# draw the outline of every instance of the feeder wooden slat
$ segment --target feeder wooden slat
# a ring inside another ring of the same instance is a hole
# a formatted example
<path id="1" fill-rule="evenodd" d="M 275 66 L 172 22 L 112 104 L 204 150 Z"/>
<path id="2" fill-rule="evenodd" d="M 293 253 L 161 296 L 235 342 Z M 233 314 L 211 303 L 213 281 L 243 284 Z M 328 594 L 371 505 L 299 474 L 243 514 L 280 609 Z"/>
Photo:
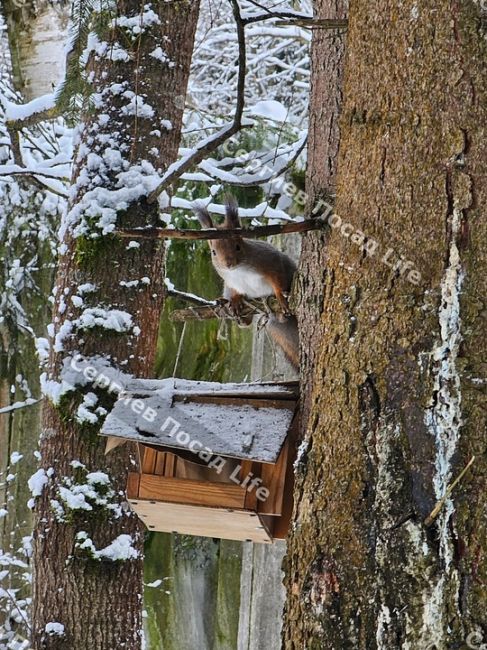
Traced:
<path id="1" fill-rule="evenodd" d="M 140 501 L 135 500 L 130 502 L 131 507 L 150 530 L 162 532 L 171 532 L 233 540 L 250 541 L 261 543 L 272 543 L 272 536 L 264 519 L 259 517 L 256 513 L 244 510 L 232 510 L 217 508 L 203 508 L 199 506 L 175 503 Z"/>
<path id="2" fill-rule="evenodd" d="M 134 498 L 163 501 L 175 503 L 182 503 L 213 507 L 218 506 L 228 508 L 245 508 L 245 490 L 236 484 L 215 483 L 170 477 L 166 477 L 149 474 L 140 474 L 138 494 L 131 493 L 128 498 Z"/>

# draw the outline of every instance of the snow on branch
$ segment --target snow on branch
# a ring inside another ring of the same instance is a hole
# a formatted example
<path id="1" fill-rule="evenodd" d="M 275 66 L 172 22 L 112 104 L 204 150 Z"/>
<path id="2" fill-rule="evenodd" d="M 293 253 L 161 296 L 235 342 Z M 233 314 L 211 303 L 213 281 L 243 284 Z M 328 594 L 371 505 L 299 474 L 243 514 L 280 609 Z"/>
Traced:
<path id="1" fill-rule="evenodd" d="M 29 398 L 24 401 L 20 402 L 20 401 L 14 403 L 6 407 L 0 408 L 0 414 L 10 413 L 11 412 L 22 409 L 29 406 L 37 404 L 41 399 Z"/>
<path id="2" fill-rule="evenodd" d="M 26 104 L 19 104 L 11 102 L 4 98 L 1 101 L 8 127 L 16 130 L 28 126 L 50 119 L 58 118 L 58 114 L 55 101 L 55 93 L 51 93 L 34 99 Z"/>
<path id="3" fill-rule="evenodd" d="M 278 152 L 271 151 L 263 157 L 260 161 L 255 158 L 250 158 L 246 159 L 247 169 L 251 167 L 255 169 L 254 173 L 249 173 L 244 171 L 244 173 L 229 172 L 221 169 L 227 161 L 219 161 L 212 159 L 208 159 L 201 162 L 199 167 L 212 178 L 234 186 L 247 187 L 265 184 L 273 180 L 282 175 L 294 165 L 306 146 L 307 140 L 307 135 L 304 135 L 290 146 Z"/>
<path id="4" fill-rule="evenodd" d="M 245 27 L 241 17 L 240 8 L 237 0 L 230 0 L 237 29 L 238 49 L 238 64 L 237 97 L 233 121 L 217 133 L 198 145 L 193 152 L 184 159 L 170 168 L 156 188 L 148 195 L 148 204 L 153 203 L 168 186 L 181 177 L 183 173 L 201 161 L 209 154 L 214 151 L 229 138 L 242 129 L 242 118 L 245 101 L 246 53 Z"/>

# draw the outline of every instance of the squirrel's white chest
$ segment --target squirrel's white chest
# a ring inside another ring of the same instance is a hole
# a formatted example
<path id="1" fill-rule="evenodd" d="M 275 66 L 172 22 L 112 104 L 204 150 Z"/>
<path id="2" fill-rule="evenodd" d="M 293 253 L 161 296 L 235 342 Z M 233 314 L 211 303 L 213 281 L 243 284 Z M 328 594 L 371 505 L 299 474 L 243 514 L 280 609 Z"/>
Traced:
<path id="1" fill-rule="evenodd" d="M 256 298 L 268 296 L 274 293 L 272 286 L 266 280 L 263 276 L 247 266 L 241 265 L 230 269 L 217 269 L 227 286 L 233 289 L 237 292 L 250 298 Z"/>

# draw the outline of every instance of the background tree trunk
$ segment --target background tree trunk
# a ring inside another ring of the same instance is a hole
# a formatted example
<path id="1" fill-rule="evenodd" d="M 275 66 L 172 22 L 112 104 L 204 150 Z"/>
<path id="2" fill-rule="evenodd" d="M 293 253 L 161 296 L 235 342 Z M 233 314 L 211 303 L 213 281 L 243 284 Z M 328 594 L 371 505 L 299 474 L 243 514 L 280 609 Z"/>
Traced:
<path id="1" fill-rule="evenodd" d="M 150 184 L 152 170 L 163 171 L 176 159 L 199 2 L 156 3 L 151 6 L 132 0 L 117 2 L 117 17 L 123 17 L 119 27 L 107 29 L 108 48 L 99 47 L 91 63 L 95 104 L 82 130 L 75 172 L 76 194 L 68 216 L 77 216 L 76 227 L 84 223 L 87 231 L 74 238 L 72 227 L 66 231 L 57 280 L 54 321 L 58 345 L 50 350 L 49 377 L 59 383 L 72 356 L 79 353 L 92 365 L 103 369 L 102 357 L 110 367 L 142 378 L 150 374 L 155 353 L 163 291 L 163 245 L 147 240 L 135 248 L 100 229 L 99 215 L 113 214 L 102 205 L 94 212 L 87 198 L 94 195 L 101 202 L 122 187 L 133 186 L 133 173 L 139 182 Z M 142 573 L 142 532 L 137 519 L 122 506 L 126 474 L 132 460 L 123 448 L 106 457 L 97 435 L 102 417 L 96 423 L 77 422 L 78 409 L 87 393 L 95 393 L 100 406 L 109 409 L 114 395 L 92 384 L 84 388 L 77 385 L 57 403 L 50 402 L 45 409 L 41 443 L 42 463 L 47 483 L 37 499 L 34 562 L 33 642 L 35 648 L 73 648 L 85 650 L 141 647 Z M 112 509 L 101 506 L 88 512 L 71 507 L 63 496 L 63 487 L 89 484 L 89 472 L 109 472 L 108 504 Z M 115 205 L 116 226 L 129 227 L 158 224 L 158 204 L 148 205 L 142 194 Z M 133 319 L 118 332 L 101 327 L 85 328 L 79 318 L 87 315 L 86 309 L 101 307 L 114 317 L 118 308 Z M 104 561 L 96 552 L 107 547 L 121 535 L 129 535 L 134 552 L 128 560 Z M 78 533 L 83 531 L 95 547 L 81 548 Z M 59 634 L 49 633 L 48 623 L 59 623 L 65 627 Z M 168 57 L 166 63 L 151 55 L 159 46 Z M 93 156 L 105 156 L 106 163 L 93 164 Z M 112 158 L 114 150 L 121 153 L 120 166 Z M 83 293 L 78 287 L 90 283 L 92 291 Z M 119 169 L 130 170 L 130 176 L 119 175 Z M 80 305 L 72 296 L 82 296 L 84 303 Z M 136 284 L 128 287 L 120 284 L 136 280 Z M 74 460 L 85 467 L 73 467 Z"/>
<path id="2" fill-rule="evenodd" d="M 0 407 L 9 407 L 40 396 L 39 362 L 35 349 L 35 336 L 45 336 L 51 310 L 48 298 L 52 289 L 54 269 L 55 234 L 64 202 L 33 185 L 26 179 L 18 178 L 10 182 L 2 182 L 0 190 L 0 243 L 2 299 L 0 334 Z M 27 504 L 30 495 L 27 483 L 38 463 L 33 453 L 37 448 L 40 429 L 41 402 L 0 415 L 0 507 L 8 510 L 8 515 L 0 519 L 0 548 L 4 553 L 10 552 L 23 562 L 10 565 L 8 573 L 2 578 L 1 586 L 15 593 L 19 602 L 30 597 L 30 582 L 22 551 L 32 532 L 32 514 Z M 0 16 L 2 32 L 0 39 L 0 62 L 2 90 L 14 101 L 15 91 L 21 93 L 22 88 L 14 86 L 13 70 L 21 67 L 17 50 L 10 51 L 10 45 L 25 26 L 13 20 L 20 15 L 10 16 L 7 33 L 4 15 Z M 19 609 L 3 592 L 0 607 L 0 630 L 8 634 L 13 626 L 19 635 L 27 634 Z M 0 130 L 3 142 L 9 142 L 11 134 L 7 131 L 3 113 L 0 109 Z M 63 49 L 64 35 L 60 32 L 53 35 L 52 46 Z M 3 145 L 1 154 L 2 162 L 13 161 L 11 148 Z M 29 132 L 40 137 L 39 130 L 34 126 Z M 22 460 L 11 462 L 12 454 Z M 9 474 L 13 479 L 4 481 Z M 49 127 L 43 131 L 49 135 Z M 51 77 L 56 83 L 61 80 Z M 38 92 L 37 86 L 31 90 Z"/>
<path id="3" fill-rule="evenodd" d="M 3 0 L 3 10 L 7 24 L 10 49 L 12 56 L 12 69 L 14 85 L 26 102 L 45 94 L 50 93 L 63 77 L 65 65 L 65 56 L 64 52 L 65 38 L 59 38 L 66 35 L 69 16 L 70 2 L 65 1 L 51 2 L 47 0 Z"/>
<path id="4" fill-rule="evenodd" d="M 487 89 L 485 23 L 480 2 L 440 1 L 430 4 L 353 1 L 350 10 L 337 189 L 337 213 L 345 227 L 335 219 L 327 247 L 327 270 L 323 285 L 318 285 L 325 298 L 306 435 L 310 443 L 297 471 L 303 476 L 297 491 L 296 524 L 291 541 L 287 573 L 288 601 L 284 640 L 286 648 L 451 648 L 475 641 L 478 647 L 486 638 L 485 407 L 485 286 L 487 274 L 485 203 Z M 474 454 L 477 458 L 430 526 L 424 522 L 451 482 Z M 359 230 L 366 235 L 370 253 L 364 253 Z M 412 265 L 392 268 L 401 257 Z M 412 267 L 421 274 L 419 279 L 409 274 Z"/>

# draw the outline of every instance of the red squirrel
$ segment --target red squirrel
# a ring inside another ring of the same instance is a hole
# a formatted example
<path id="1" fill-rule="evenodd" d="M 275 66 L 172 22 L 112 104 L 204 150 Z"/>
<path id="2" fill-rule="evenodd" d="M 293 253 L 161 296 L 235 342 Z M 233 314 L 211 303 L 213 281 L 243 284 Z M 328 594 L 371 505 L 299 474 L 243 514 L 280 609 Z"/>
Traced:
<path id="1" fill-rule="evenodd" d="M 297 371 L 299 367 L 299 343 L 297 322 L 295 317 L 290 314 L 286 296 L 290 291 L 296 265 L 290 257 L 266 242 L 235 236 L 230 238 L 209 240 L 213 266 L 224 282 L 224 297 L 229 300 L 234 314 L 239 315 L 243 298 L 262 298 L 274 295 L 285 313 L 271 315 L 266 325 L 267 330 L 274 341 L 283 351 L 286 357 Z M 226 215 L 222 225 L 215 225 L 219 229 L 234 229 L 241 228 L 237 202 L 233 196 L 227 196 L 225 201 Z M 202 227 L 206 229 L 215 227 L 206 208 L 197 204 L 194 209 Z"/>

